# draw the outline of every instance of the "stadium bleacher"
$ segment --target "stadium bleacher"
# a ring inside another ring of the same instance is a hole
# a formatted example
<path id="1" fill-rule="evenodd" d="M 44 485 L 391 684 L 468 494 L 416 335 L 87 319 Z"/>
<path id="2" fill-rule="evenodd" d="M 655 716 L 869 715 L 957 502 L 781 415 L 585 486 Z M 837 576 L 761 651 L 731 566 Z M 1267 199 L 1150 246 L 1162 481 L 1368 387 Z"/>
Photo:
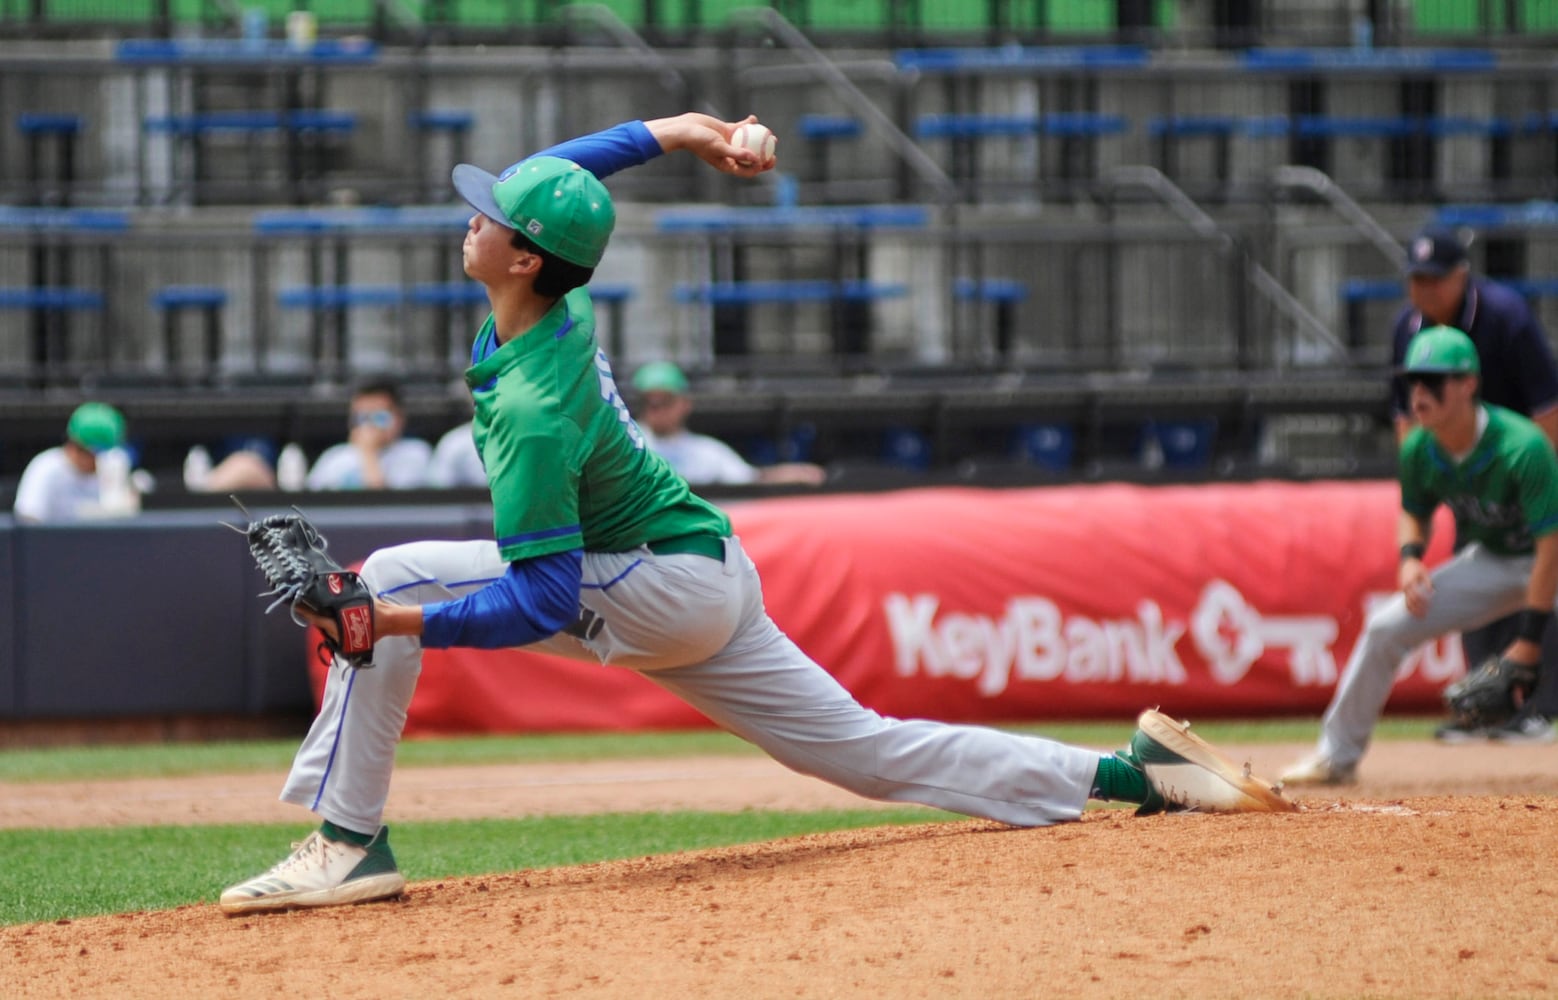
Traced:
<path id="1" fill-rule="evenodd" d="M 402 3 L 392 19 L 380 4 L 314 3 L 320 38 L 302 47 L 281 36 L 287 4 L 270 2 L 264 38 L 168 4 L 29 5 L 0 12 L 0 35 L 36 42 L 1 55 L 0 113 L 19 140 L 0 153 L 0 259 L 15 278 L 0 293 L 0 414 L 60 414 L 87 392 L 171 393 L 183 404 L 156 415 L 149 456 L 176 456 L 209 414 L 232 414 L 231 394 L 271 385 L 330 409 L 357 375 L 385 370 L 419 386 L 425 420 L 461 420 L 455 386 L 467 335 L 486 303 L 455 269 L 454 250 L 467 215 L 444 180 L 447 164 L 465 159 L 498 169 L 529 151 L 625 117 L 718 102 L 733 115 L 755 108 L 781 135 L 779 181 L 746 185 L 656 162 L 613 182 L 622 222 L 596 288 L 607 347 L 621 370 L 662 355 L 680 360 L 699 384 L 702 429 L 729 434 L 757 458 L 806 447 L 825 457 L 971 476 L 1013 461 L 1048 475 L 1210 473 L 1252 461 L 1269 420 L 1323 410 L 1385 418 L 1365 392 L 1386 360 L 1382 314 L 1400 298 L 1399 279 L 1357 224 L 1325 206 L 1274 196 L 1271 171 L 1289 162 L 1321 168 L 1396 240 L 1433 215 L 1519 248 L 1511 280 L 1552 327 L 1558 316 L 1558 229 L 1544 213 L 1558 194 L 1558 114 L 1544 50 L 1558 35 L 1548 4 L 1378 4 L 1366 25 L 1318 3 L 1267 3 L 1237 24 L 1173 2 L 777 4 L 815 50 L 774 37 L 731 2 L 687 6 L 609 3 L 615 35 L 550 6 Z M 38 439 L 8 420 L 0 476 L 16 474 Z M 1122 189 L 1116 172 L 1151 163 L 1163 180 L 1148 191 Z M 1291 397 L 1267 388 L 1297 375 L 1314 391 Z M 1305 330 L 1327 325 L 1345 357 Z"/>

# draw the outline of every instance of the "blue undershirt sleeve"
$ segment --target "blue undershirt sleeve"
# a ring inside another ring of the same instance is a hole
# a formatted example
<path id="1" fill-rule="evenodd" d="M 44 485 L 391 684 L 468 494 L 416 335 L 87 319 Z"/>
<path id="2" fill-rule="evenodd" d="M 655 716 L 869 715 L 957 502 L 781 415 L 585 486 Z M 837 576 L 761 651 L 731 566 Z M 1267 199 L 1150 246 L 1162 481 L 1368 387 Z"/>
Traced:
<path id="1" fill-rule="evenodd" d="M 574 161 L 599 178 L 603 178 L 621 170 L 642 164 L 663 154 L 661 147 L 641 119 L 617 125 L 599 132 L 565 141 L 531 155 L 538 156 L 554 156 Z M 499 177 L 507 177 L 523 160 L 505 169 Z"/>
<path id="2" fill-rule="evenodd" d="M 578 599 L 582 576 L 582 550 L 573 550 L 511 563 L 504 576 L 486 587 L 458 599 L 426 605 L 423 609 L 422 645 L 426 648 L 456 647 L 494 649 L 522 646 L 550 637 L 575 620 L 579 612 Z"/>

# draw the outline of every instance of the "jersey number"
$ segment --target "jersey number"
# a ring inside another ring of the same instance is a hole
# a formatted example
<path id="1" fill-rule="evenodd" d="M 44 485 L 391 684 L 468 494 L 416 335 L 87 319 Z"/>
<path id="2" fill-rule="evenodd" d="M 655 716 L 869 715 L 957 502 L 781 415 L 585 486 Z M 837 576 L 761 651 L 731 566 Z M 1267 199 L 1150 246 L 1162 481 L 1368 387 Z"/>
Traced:
<path id="1" fill-rule="evenodd" d="M 603 351 L 598 351 L 595 357 L 595 365 L 599 380 L 602 398 L 615 410 L 619 421 L 636 449 L 642 449 L 645 443 L 641 432 L 633 420 L 615 382 L 608 359 Z"/>

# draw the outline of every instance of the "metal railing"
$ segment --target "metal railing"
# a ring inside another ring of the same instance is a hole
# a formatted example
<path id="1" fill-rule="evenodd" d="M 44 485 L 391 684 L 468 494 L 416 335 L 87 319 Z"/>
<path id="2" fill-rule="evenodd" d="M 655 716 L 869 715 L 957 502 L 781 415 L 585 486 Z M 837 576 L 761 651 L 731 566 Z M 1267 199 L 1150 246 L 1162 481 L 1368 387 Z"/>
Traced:
<path id="1" fill-rule="evenodd" d="M 1115 169 L 1109 176 L 1111 194 L 1127 186 L 1148 190 L 1200 236 L 1218 246 L 1222 254 L 1236 259 L 1249 286 L 1262 296 L 1270 307 L 1289 322 L 1299 336 L 1327 353 L 1321 360 L 1344 365 L 1348 358 L 1348 349 L 1342 340 L 1301 302 L 1257 260 L 1246 245 L 1235 238 L 1158 170 L 1147 166 L 1128 166 Z M 1241 367 L 1254 367 L 1257 359 L 1248 341 L 1241 349 Z M 1280 370 L 1292 362 L 1287 352 L 1278 350 L 1272 356 L 1273 365 Z"/>

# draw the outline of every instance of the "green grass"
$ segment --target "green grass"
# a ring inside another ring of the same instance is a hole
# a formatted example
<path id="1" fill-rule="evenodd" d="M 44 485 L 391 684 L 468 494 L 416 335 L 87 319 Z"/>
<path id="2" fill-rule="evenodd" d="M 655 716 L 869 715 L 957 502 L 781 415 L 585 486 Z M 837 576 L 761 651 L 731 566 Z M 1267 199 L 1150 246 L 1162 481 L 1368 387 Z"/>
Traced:
<path id="1" fill-rule="evenodd" d="M 60 830 L 0 830 L 0 926 L 212 901 L 224 886 L 270 867 L 309 827 L 250 825 L 199 827 L 127 827 Z M 393 843 L 405 874 L 411 881 L 583 863 L 767 840 L 826 830 L 959 818 L 935 810 L 912 808 L 815 812 L 661 813 L 394 824 Z M 185 743 L 0 751 L 0 781 L 57 781 L 285 770 L 297 746 L 295 739 L 207 744 Z M 401 767 L 757 754 L 748 744 L 717 730 L 686 732 L 465 737 L 406 741 L 399 754 Z M 1198 723 L 1195 729 L 1216 743 L 1306 742 L 1316 737 L 1317 719 L 1297 719 Z M 1123 746 L 1132 731 L 1129 721 L 1103 723 L 1044 723 L 1010 728 L 1085 746 Z M 1435 719 L 1388 717 L 1377 730 L 1377 739 L 1427 739 Z"/>
<path id="2" fill-rule="evenodd" d="M 66 830 L 0 830 L 0 856 L 6 860 L 0 879 L 0 925 L 49 921 L 128 911 L 170 908 L 190 903 L 213 902 L 224 887 L 267 869 L 308 832 L 308 826 L 250 825 L 203 827 L 136 827 Z M 816 812 L 658 813 L 394 824 L 390 838 L 403 872 L 410 881 L 570 865 L 769 840 L 831 830 L 961 819 L 923 808 Z"/>
<path id="3" fill-rule="evenodd" d="M 208 743 L 174 743 L 86 746 L 61 748 L 0 750 L 0 781 L 47 781 L 134 777 L 163 777 L 216 773 L 240 773 L 288 768 L 301 739 Z M 746 743 L 719 730 L 652 733 L 609 733 L 464 737 L 404 741 L 397 757 L 401 766 L 438 766 L 672 757 L 693 755 L 758 753 Z"/>

